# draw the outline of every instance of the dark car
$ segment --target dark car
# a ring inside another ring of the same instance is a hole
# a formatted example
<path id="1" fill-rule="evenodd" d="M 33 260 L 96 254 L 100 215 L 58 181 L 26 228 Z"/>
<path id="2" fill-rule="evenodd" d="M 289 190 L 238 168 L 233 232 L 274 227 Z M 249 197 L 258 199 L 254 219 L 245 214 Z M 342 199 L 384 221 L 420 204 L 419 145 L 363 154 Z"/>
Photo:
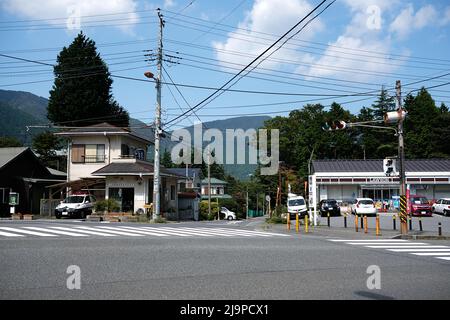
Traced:
<path id="1" fill-rule="evenodd" d="M 332 216 L 340 216 L 341 214 L 340 207 L 335 199 L 328 199 L 320 201 L 319 205 L 320 215 L 326 217 L 329 213 L 331 217 Z"/>
<path id="2" fill-rule="evenodd" d="M 412 216 L 432 216 L 432 207 L 425 196 L 413 195 L 411 197 L 410 195 L 409 211 Z"/>

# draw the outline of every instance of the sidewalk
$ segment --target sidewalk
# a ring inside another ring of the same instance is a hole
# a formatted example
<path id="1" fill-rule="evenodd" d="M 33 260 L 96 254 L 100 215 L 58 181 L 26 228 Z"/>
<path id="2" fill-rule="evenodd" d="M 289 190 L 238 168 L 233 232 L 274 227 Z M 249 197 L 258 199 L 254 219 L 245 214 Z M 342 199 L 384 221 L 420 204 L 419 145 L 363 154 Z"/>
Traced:
<path id="1" fill-rule="evenodd" d="M 295 229 L 295 222 L 291 222 L 290 230 L 287 230 L 287 224 L 277 224 L 267 223 L 263 219 L 259 224 L 254 226 L 261 231 L 277 232 L 294 235 L 305 236 L 317 236 L 334 238 L 359 239 L 387 239 L 398 238 L 407 239 L 440 240 L 450 240 L 450 233 L 443 232 L 441 237 L 438 236 L 438 232 L 426 231 L 408 230 L 408 236 L 402 236 L 397 225 L 397 230 L 389 229 L 380 229 L 381 234 L 377 236 L 375 228 L 368 228 L 367 233 L 358 224 L 358 232 L 356 232 L 354 224 L 349 222 L 347 228 L 336 226 L 329 227 L 323 224 L 316 226 L 309 226 L 309 232 L 305 233 L 305 227 L 302 222 L 299 229 L 299 232 L 297 233 Z"/>

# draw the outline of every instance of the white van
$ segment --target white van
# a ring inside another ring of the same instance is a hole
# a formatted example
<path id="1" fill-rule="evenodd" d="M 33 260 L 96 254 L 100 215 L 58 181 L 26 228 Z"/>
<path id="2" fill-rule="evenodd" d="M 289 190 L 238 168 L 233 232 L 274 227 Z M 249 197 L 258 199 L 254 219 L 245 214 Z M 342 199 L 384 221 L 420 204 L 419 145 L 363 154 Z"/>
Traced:
<path id="1" fill-rule="evenodd" d="M 287 202 L 287 206 L 288 212 L 290 216 L 290 219 L 296 219 L 295 214 L 299 214 L 299 218 L 303 218 L 307 213 L 307 206 L 304 197 L 296 195 L 296 194 L 289 193 L 288 196 Z"/>

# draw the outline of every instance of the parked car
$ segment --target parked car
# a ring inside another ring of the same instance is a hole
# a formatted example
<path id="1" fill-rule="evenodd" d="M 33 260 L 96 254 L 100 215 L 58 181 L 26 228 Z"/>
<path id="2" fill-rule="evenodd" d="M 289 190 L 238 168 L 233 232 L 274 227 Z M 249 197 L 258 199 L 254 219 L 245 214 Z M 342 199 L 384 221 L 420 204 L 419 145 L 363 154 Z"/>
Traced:
<path id="1" fill-rule="evenodd" d="M 333 199 L 327 199 L 325 200 L 321 200 L 319 204 L 319 209 L 321 216 L 322 216 L 326 217 L 328 213 L 332 216 L 340 216 L 341 214 L 341 210 L 339 205 L 337 201 Z"/>
<path id="2" fill-rule="evenodd" d="M 77 217 L 83 219 L 88 215 L 91 215 L 93 207 L 96 200 L 94 196 L 89 194 L 77 194 L 75 195 L 70 195 L 58 205 L 55 209 L 55 218 L 59 219 L 63 217 L 70 217 L 68 218 Z"/>
<path id="3" fill-rule="evenodd" d="M 432 216 L 431 206 L 428 201 L 426 197 L 418 195 L 412 195 L 410 196 L 409 205 L 409 209 L 410 215 L 415 216 Z"/>
<path id="4" fill-rule="evenodd" d="M 224 219 L 229 220 L 236 220 L 236 216 L 235 212 L 231 211 L 225 207 L 221 207 L 220 213 L 224 215 Z"/>
<path id="5" fill-rule="evenodd" d="M 434 203 L 431 210 L 432 210 L 432 214 L 433 213 L 441 214 L 445 216 L 450 216 L 450 198 L 441 198 Z"/>
<path id="6" fill-rule="evenodd" d="M 307 208 L 305 200 L 302 196 L 298 196 L 293 194 L 288 195 L 287 203 L 287 207 L 290 218 L 291 220 L 296 219 L 296 214 L 298 214 L 299 218 L 304 218 L 304 217 L 307 213 Z"/>
<path id="7" fill-rule="evenodd" d="M 352 214 L 359 215 L 375 215 L 377 214 L 377 210 L 375 206 L 375 204 L 373 200 L 369 198 L 356 198 L 353 203 L 351 209 Z"/>

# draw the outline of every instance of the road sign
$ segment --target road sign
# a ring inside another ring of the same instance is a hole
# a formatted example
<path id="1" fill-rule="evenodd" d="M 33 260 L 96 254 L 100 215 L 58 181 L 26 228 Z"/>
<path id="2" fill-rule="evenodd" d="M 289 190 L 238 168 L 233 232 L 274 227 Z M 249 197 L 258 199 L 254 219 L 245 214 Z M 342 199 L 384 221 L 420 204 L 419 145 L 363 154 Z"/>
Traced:
<path id="1" fill-rule="evenodd" d="M 19 194 L 16 192 L 10 192 L 9 195 L 9 205 L 11 206 L 15 206 L 19 204 Z"/>

